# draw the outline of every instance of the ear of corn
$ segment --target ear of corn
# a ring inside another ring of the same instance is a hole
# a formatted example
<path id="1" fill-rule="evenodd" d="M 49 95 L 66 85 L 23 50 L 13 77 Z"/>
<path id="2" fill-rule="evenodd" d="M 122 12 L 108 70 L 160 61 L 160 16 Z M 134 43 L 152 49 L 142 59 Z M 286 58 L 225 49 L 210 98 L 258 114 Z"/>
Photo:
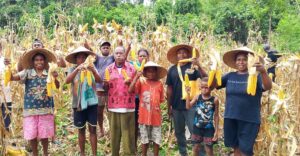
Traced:
<path id="1" fill-rule="evenodd" d="M 136 58 L 136 52 L 133 50 L 131 50 L 130 55 L 131 55 L 131 59 L 134 60 L 136 60 L 137 56 Z"/>
<path id="2" fill-rule="evenodd" d="M 143 59 L 142 64 L 141 62 L 141 66 L 139 70 L 139 71 L 143 71 L 146 60 L 147 59 Z"/>
<path id="3" fill-rule="evenodd" d="M 268 75 L 272 81 L 272 78 L 273 80 L 274 74 L 273 73 L 269 73 Z"/>
<path id="4" fill-rule="evenodd" d="M 185 79 L 185 86 L 191 87 L 190 86 L 190 81 L 188 75 L 189 74 L 185 74 L 184 81 Z"/>
<path id="5" fill-rule="evenodd" d="M 132 63 L 134 64 L 134 68 L 139 71 L 140 69 L 140 68 L 137 63 L 137 62 Z"/>
<path id="6" fill-rule="evenodd" d="M 209 72 L 208 83 L 208 87 L 210 87 L 211 86 L 216 74 L 216 70 L 212 70 Z"/>
<path id="7" fill-rule="evenodd" d="M 11 156 L 26 156 L 27 155 L 25 150 L 17 149 L 10 146 L 9 146 L 7 147 L 6 148 L 6 155 Z"/>
<path id="8" fill-rule="evenodd" d="M 52 86 L 53 88 L 52 83 L 48 83 L 46 84 L 47 92 L 47 96 L 52 97 Z"/>
<path id="9" fill-rule="evenodd" d="M 12 72 L 10 66 L 6 66 L 8 67 L 5 67 L 4 76 L 3 80 L 4 78 L 4 85 L 7 86 L 11 79 Z"/>
<path id="10" fill-rule="evenodd" d="M 80 74 L 80 82 L 83 83 L 84 81 L 85 75 L 85 71 L 81 71 Z"/>
<path id="11" fill-rule="evenodd" d="M 177 61 L 180 63 L 183 63 L 192 62 L 192 59 L 190 57 L 189 59 L 185 59 Z"/>
<path id="12" fill-rule="evenodd" d="M 88 27 L 88 23 L 86 23 L 82 28 L 80 31 L 80 33 L 84 33 L 87 29 Z"/>
<path id="13" fill-rule="evenodd" d="M 217 85 L 220 86 L 222 85 L 222 73 L 220 69 L 219 69 L 215 71 L 217 72 L 216 73 L 215 76 L 217 81 Z"/>
<path id="14" fill-rule="evenodd" d="M 257 84 L 257 75 L 255 69 L 256 71 L 255 67 L 251 67 L 249 73 L 247 84 L 247 94 L 254 96 L 255 96 L 256 92 Z"/>
<path id="15" fill-rule="evenodd" d="M 105 75 L 104 79 L 107 81 L 111 80 L 110 79 L 110 74 L 108 69 L 105 70 Z"/>
<path id="16" fill-rule="evenodd" d="M 92 76 L 93 76 L 91 72 L 92 71 L 86 71 L 87 82 L 89 86 L 92 86 Z"/>
<path id="17" fill-rule="evenodd" d="M 192 53 L 192 58 L 196 58 L 196 50 L 197 49 L 193 48 Z"/>

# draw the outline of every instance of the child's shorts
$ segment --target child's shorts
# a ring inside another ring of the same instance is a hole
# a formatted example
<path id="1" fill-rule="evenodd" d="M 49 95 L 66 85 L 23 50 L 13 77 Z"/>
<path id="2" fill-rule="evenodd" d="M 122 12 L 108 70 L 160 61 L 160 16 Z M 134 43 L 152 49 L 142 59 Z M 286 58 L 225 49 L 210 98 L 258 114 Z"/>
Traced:
<path id="1" fill-rule="evenodd" d="M 24 117 L 23 121 L 23 125 L 24 137 L 26 140 L 30 140 L 38 138 L 39 139 L 41 139 L 50 138 L 54 136 L 54 115 L 52 114 L 47 114 L 45 115 L 36 115 Z"/>
<path id="2" fill-rule="evenodd" d="M 253 147 L 257 136 L 259 131 L 260 124 L 248 122 L 240 120 L 225 118 L 224 121 L 224 143 L 226 147 L 231 147 L 233 148 L 237 147 L 244 153 L 248 155 L 253 155 Z"/>
<path id="3" fill-rule="evenodd" d="M 161 126 L 154 126 L 139 124 L 139 127 L 141 139 L 141 143 L 143 144 L 147 144 L 151 141 L 152 141 L 157 144 L 160 145 L 161 145 L 162 138 L 161 135 Z"/>
<path id="4" fill-rule="evenodd" d="M 73 115 L 74 119 L 74 123 L 75 127 L 81 129 L 79 128 L 84 128 L 86 124 L 87 123 L 88 123 L 92 126 L 96 126 L 97 124 L 97 105 L 92 105 L 94 106 L 88 106 L 87 109 L 86 109 L 82 111 L 77 111 L 76 109 L 72 109 L 74 110 Z"/>
<path id="5" fill-rule="evenodd" d="M 208 129 L 203 128 L 199 128 L 195 126 L 193 126 L 192 141 L 193 144 L 197 144 L 204 143 L 205 145 L 209 145 L 210 146 L 214 144 L 215 142 L 212 140 L 214 136 L 215 130 L 214 128 Z"/>

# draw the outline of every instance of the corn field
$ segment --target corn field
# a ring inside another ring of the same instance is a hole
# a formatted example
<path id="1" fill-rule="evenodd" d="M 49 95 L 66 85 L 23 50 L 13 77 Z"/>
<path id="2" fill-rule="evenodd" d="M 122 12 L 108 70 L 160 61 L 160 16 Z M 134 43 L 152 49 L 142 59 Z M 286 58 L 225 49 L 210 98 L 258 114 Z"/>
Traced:
<path id="1" fill-rule="evenodd" d="M 98 43 L 101 40 L 106 39 L 112 42 L 112 49 L 118 45 L 122 45 L 126 47 L 131 43 L 131 50 L 136 52 L 140 48 L 147 48 L 150 52 L 150 60 L 154 61 L 167 68 L 171 65 L 166 59 L 166 54 L 168 49 L 175 44 L 171 40 L 174 36 L 178 43 L 184 43 L 192 45 L 198 49 L 200 53 L 200 64 L 209 72 L 211 63 L 209 55 L 213 52 L 217 52 L 222 56 L 225 51 L 242 46 L 234 42 L 228 37 L 220 37 L 216 36 L 211 32 L 198 32 L 196 29 L 185 34 L 181 29 L 174 33 L 166 26 L 158 26 L 154 28 L 148 28 L 143 32 L 137 32 L 133 26 L 123 26 L 113 21 L 105 21 L 90 23 L 87 26 L 95 32 L 93 33 L 88 31 L 84 23 L 79 24 L 63 14 L 59 14 L 54 28 L 50 30 L 43 27 L 39 19 L 32 19 L 23 29 L 23 34 L 19 37 L 12 28 L 8 28 L 0 34 L 1 42 L 3 46 L 3 53 L 10 52 L 14 74 L 16 71 L 16 65 L 19 58 L 23 53 L 31 48 L 31 44 L 34 39 L 38 38 L 43 42 L 45 47 L 59 56 L 64 57 L 76 47 L 85 43 L 89 43 L 93 50 L 99 54 Z M 263 96 L 261 112 L 262 120 L 260 131 L 255 144 L 255 156 L 289 156 L 300 155 L 300 64 L 300 54 L 291 54 L 282 52 L 283 55 L 277 63 L 277 75 L 276 80 L 271 91 L 265 92 Z M 77 132 L 73 125 L 73 121 L 70 94 L 70 86 L 64 84 L 54 93 L 55 103 L 56 140 L 59 144 L 50 143 L 49 150 L 50 155 L 79 155 L 79 150 Z M 11 82 L 13 102 L 12 111 L 12 122 L 9 132 L 5 130 L 2 115 L 0 118 L 0 155 L 6 155 L 9 148 L 13 148 L 21 151 L 27 149 L 28 143 L 23 139 L 22 120 L 24 86 L 16 82 Z M 167 119 L 167 108 L 165 102 L 161 107 L 163 111 L 163 125 L 162 123 L 163 142 L 160 152 L 161 155 L 178 155 L 175 138 L 171 124 Z M 220 112 L 220 132 L 218 144 L 214 146 L 216 155 L 229 155 L 232 151 L 224 146 L 223 141 L 222 131 L 225 94 L 224 90 L 216 90 L 212 93 L 219 98 L 221 102 Z M 248 47 L 264 56 L 261 44 L 262 40 L 259 33 L 249 32 Z M 109 142 L 109 134 L 103 137 L 98 139 L 98 155 L 109 155 L 110 151 Z M 59 69 L 59 80 L 62 85 L 64 82 L 66 69 Z M 231 70 L 221 62 L 220 68 L 223 74 Z M 108 122 L 106 118 L 105 123 L 105 131 L 109 132 Z M 90 145 L 86 144 L 88 155 L 91 154 Z M 271 63 L 266 62 L 266 67 L 271 66 Z M 139 154 L 142 147 L 138 147 Z M 130 60 L 135 59 L 129 56 Z M 17 146 L 12 147 L 12 143 Z M 49 35 L 51 31 L 53 35 Z M 191 154 L 191 146 L 189 150 Z"/>

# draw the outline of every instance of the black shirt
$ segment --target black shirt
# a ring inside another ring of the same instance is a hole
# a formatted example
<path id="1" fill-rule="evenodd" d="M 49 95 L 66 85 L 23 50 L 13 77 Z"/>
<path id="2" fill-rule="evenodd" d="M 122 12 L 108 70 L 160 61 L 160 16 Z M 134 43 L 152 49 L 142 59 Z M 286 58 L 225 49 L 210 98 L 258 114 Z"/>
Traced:
<path id="1" fill-rule="evenodd" d="M 177 69 L 177 65 L 172 65 L 168 71 L 166 83 L 167 85 L 172 87 L 172 94 L 171 101 L 172 109 L 177 110 L 186 110 L 186 101 L 184 100 L 182 100 L 182 83 L 179 77 L 178 71 Z M 198 70 L 194 70 L 194 72 L 190 74 L 188 74 L 189 78 L 191 81 L 196 80 L 199 78 L 200 78 L 200 74 Z M 191 68 L 192 63 L 188 63 L 180 67 L 182 72 L 182 76 L 184 80 L 184 77 L 186 70 Z"/>

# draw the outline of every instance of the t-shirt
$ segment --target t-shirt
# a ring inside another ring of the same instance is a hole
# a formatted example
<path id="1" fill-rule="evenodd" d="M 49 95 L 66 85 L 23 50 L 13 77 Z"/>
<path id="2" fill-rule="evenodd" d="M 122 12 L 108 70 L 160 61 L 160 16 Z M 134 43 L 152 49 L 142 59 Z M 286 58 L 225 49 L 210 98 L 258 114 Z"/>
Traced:
<path id="1" fill-rule="evenodd" d="M 212 96 L 208 99 L 204 99 L 203 100 L 202 95 L 199 95 L 198 99 L 196 102 L 195 107 L 196 111 L 195 112 L 194 125 L 199 128 L 209 129 L 213 129 L 214 127 L 214 118 L 215 106 L 214 101 L 215 97 Z"/>
<path id="2" fill-rule="evenodd" d="M 137 83 L 136 82 L 135 90 L 138 95 L 139 95 L 140 99 L 139 110 L 139 114 L 138 123 L 141 124 L 156 126 L 160 126 L 161 124 L 161 112 L 160 105 L 164 100 L 164 91 L 162 83 L 159 81 L 143 80 L 139 79 Z"/>
<path id="3" fill-rule="evenodd" d="M 110 55 L 106 57 L 102 56 L 97 56 L 96 63 L 95 61 L 95 66 L 101 78 L 104 78 L 105 70 L 107 67 L 108 66 L 114 62 L 114 58 L 113 55 Z M 104 91 L 103 86 L 103 82 L 99 83 L 96 84 L 97 92 L 98 90 L 100 91 Z"/>
<path id="4" fill-rule="evenodd" d="M 8 102 L 12 102 L 11 96 L 10 87 L 9 85 L 6 86 L 5 87 L 3 78 L 4 74 L 5 66 L 4 61 L 4 57 L 0 57 L 0 88 L 3 92 L 3 93 L 2 95 L 2 92 L 0 92 L 0 104 L 6 102 L 4 101 Z M 3 94 L 5 94 L 4 95 L 3 97 Z"/>
<path id="5" fill-rule="evenodd" d="M 177 69 L 177 65 L 173 65 L 168 71 L 166 83 L 167 85 L 172 87 L 172 91 L 173 90 L 171 99 L 172 109 L 177 110 L 186 110 L 186 101 L 184 100 L 182 100 L 182 83 L 179 77 L 178 71 Z M 188 74 L 189 78 L 190 81 L 196 80 L 201 77 L 199 72 L 198 70 L 194 70 L 194 71 Z M 186 72 L 186 70 L 191 68 L 192 63 L 188 63 L 186 64 L 180 67 L 180 68 L 182 72 L 183 79 Z"/>
<path id="6" fill-rule="evenodd" d="M 263 89 L 261 75 L 258 75 L 256 94 L 253 96 L 247 94 L 247 84 L 248 74 L 239 74 L 236 72 L 232 72 L 228 73 L 222 77 L 222 84 L 218 89 L 226 87 L 226 92 L 225 111 L 224 118 L 235 119 L 260 124 L 260 116 L 261 100 Z"/>

